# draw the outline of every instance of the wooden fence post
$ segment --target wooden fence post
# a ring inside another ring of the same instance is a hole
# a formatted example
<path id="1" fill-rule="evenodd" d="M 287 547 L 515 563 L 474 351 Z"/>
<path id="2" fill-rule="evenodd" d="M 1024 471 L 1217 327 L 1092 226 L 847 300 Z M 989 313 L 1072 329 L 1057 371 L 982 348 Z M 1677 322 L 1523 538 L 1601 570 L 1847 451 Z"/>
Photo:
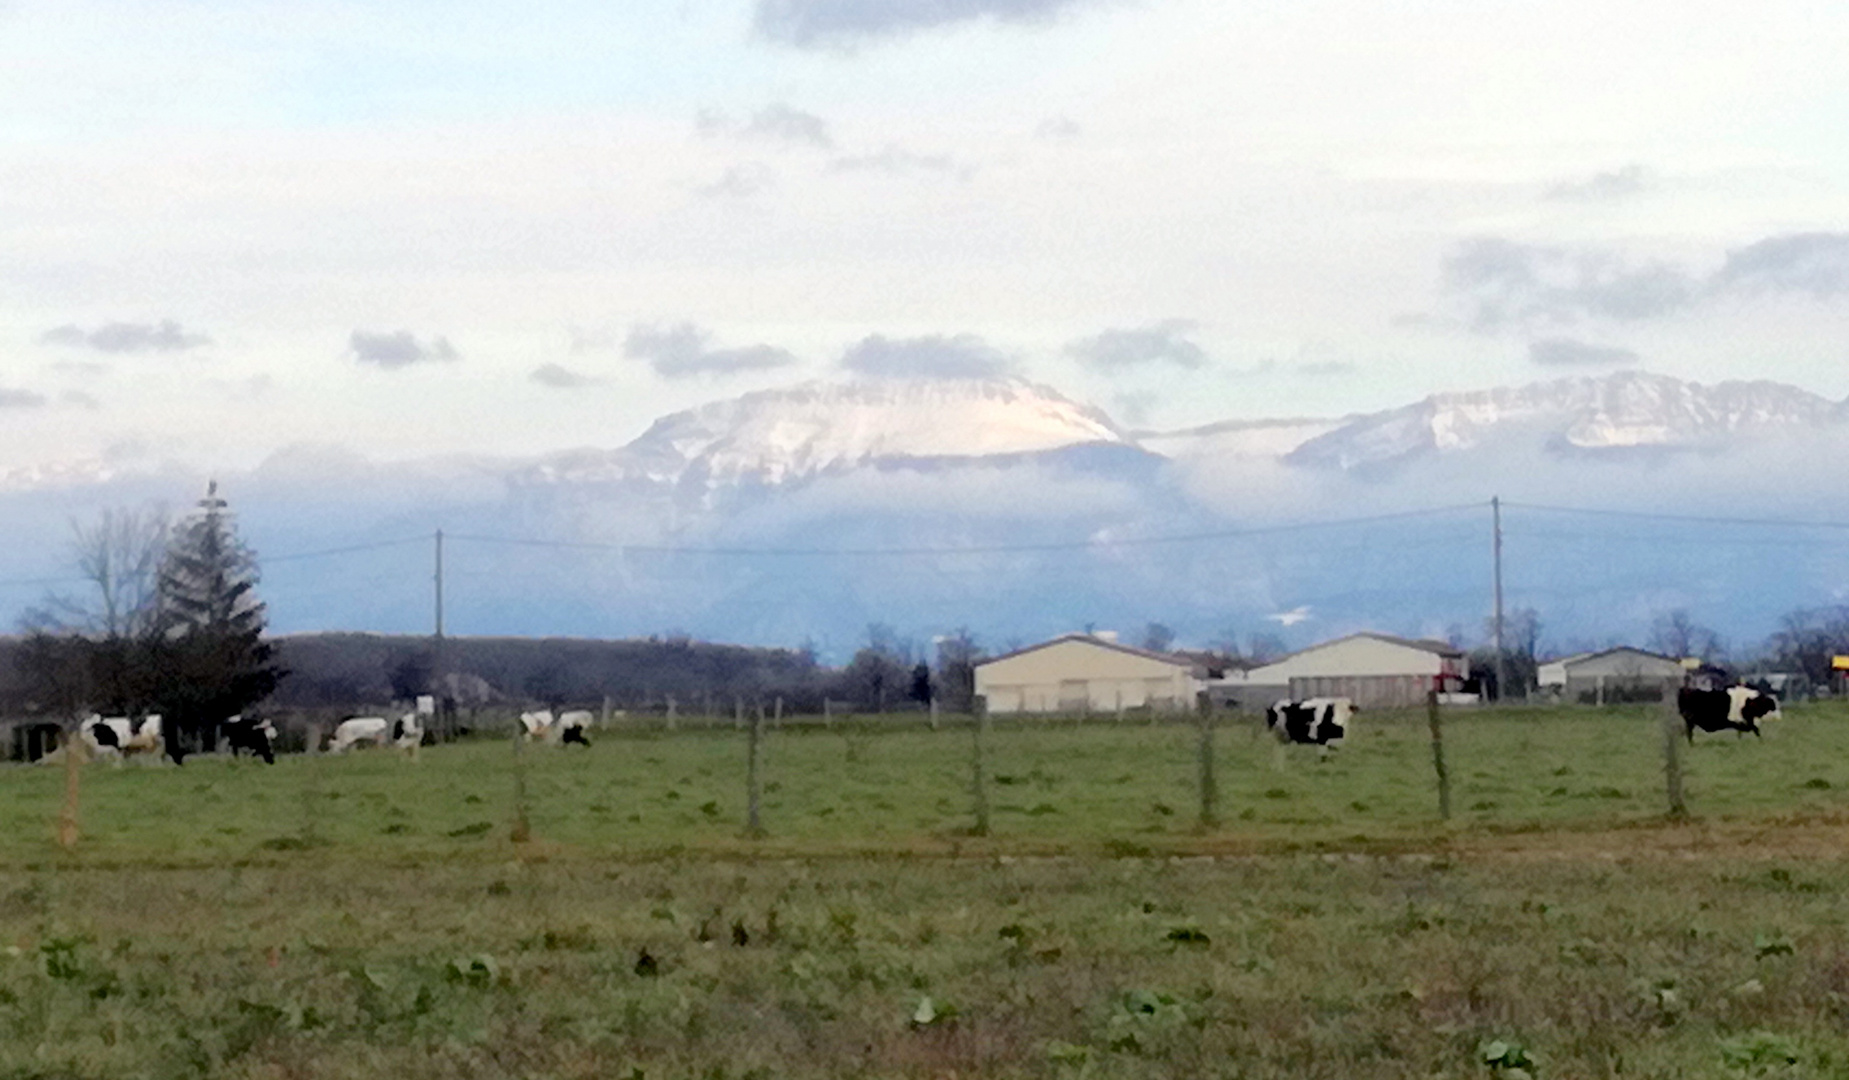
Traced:
<path id="1" fill-rule="evenodd" d="M 514 843 L 525 843 L 531 839 L 531 827 L 528 813 L 524 755 L 524 726 L 516 719 L 513 741 L 514 803 L 514 818 L 510 838 Z"/>
<path id="2" fill-rule="evenodd" d="M 783 722 L 784 711 L 783 698 L 779 695 L 775 698 L 773 727 L 777 730 L 781 730 Z"/>
<path id="3" fill-rule="evenodd" d="M 58 823 L 57 838 L 60 847 L 67 851 L 74 849 L 79 837 L 80 787 L 81 766 L 87 756 L 87 749 L 77 728 L 66 730 L 63 736 L 65 775 L 65 786 L 63 804 Z"/>
<path id="4" fill-rule="evenodd" d="M 1678 730 L 1680 718 L 1675 685 L 1666 679 L 1663 689 L 1661 709 L 1661 724 L 1668 813 L 1671 818 L 1684 818 L 1688 813 L 1684 798 L 1682 769 L 1680 757 L 1682 732 Z"/>
<path id="5" fill-rule="evenodd" d="M 1199 826 L 1204 830 L 1218 825 L 1218 790 L 1215 772 L 1214 720 L 1213 711 L 1208 702 L 1202 700 L 1199 705 L 1199 737 L 1197 749 L 1200 811 L 1199 816 Z"/>
<path id="6" fill-rule="evenodd" d="M 677 702 L 673 696 L 668 696 L 665 721 L 667 731 L 672 732 L 677 729 Z"/>
<path id="7" fill-rule="evenodd" d="M 761 824 L 760 806 L 761 792 L 761 746 L 764 711 L 760 702 L 752 714 L 748 731 L 747 792 L 747 812 L 746 835 L 753 838 L 761 837 L 765 834 Z"/>
<path id="8" fill-rule="evenodd" d="M 985 752 L 985 738 L 988 727 L 988 713 L 986 707 L 979 703 L 973 721 L 972 761 L 973 775 L 972 793 L 974 802 L 975 823 L 971 833 L 976 836 L 988 836 L 990 832 L 990 814 L 986 791 Z"/>
<path id="9" fill-rule="evenodd" d="M 742 697 L 735 695 L 734 704 L 734 723 L 735 729 L 741 729 L 745 726 L 744 717 L 744 708 L 742 702 Z"/>
<path id="10" fill-rule="evenodd" d="M 935 731 L 939 730 L 940 723 L 938 698 L 934 695 L 930 698 L 929 705 L 929 724 L 930 730 Z"/>
<path id="11" fill-rule="evenodd" d="M 1451 816 L 1451 792 L 1443 745 L 1441 718 L 1437 690 L 1432 688 L 1427 695 L 1427 707 L 1434 769 L 1437 778 L 1441 819 L 1448 821 Z"/>

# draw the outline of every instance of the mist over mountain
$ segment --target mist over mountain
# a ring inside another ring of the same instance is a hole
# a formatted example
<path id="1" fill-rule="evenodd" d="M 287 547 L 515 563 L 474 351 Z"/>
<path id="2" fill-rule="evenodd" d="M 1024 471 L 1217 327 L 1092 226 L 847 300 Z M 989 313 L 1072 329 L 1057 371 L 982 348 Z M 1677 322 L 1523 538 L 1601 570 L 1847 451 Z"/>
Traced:
<path id="1" fill-rule="evenodd" d="M 1021 379 L 862 380 L 806 384 L 732 398 L 662 418 L 626 445 L 563 450 L 529 459 L 449 458 L 387 464 L 335 447 L 289 447 L 246 474 L 219 477 L 259 555 L 275 630 L 427 631 L 433 612 L 434 532 L 445 530 L 446 619 L 451 633 L 623 636 L 678 632 L 729 642 L 818 646 L 826 658 L 844 657 L 877 621 L 919 641 L 966 626 L 993 649 L 1088 625 L 1131 632 L 1160 621 L 1194 645 L 1268 634 L 1294 646 L 1357 628 L 1475 640 L 1490 606 L 1489 497 L 1504 497 L 1509 607 L 1534 607 L 1554 647 L 1642 640 L 1653 617 L 1679 607 L 1741 644 L 1765 635 L 1784 611 L 1846 598 L 1849 538 L 1839 531 L 1564 512 L 1568 509 L 1708 518 L 1845 519 L 1849 502 L 1830 472 L 1849 447 L 1844 406 L 1776 382 L 1703 384 L 1627 372 L 1426 398 L 1401 408 L 1360 416 L 1225 422 L 1176 432 L 1126 431 L 1103 412 Z M 18 462 L 3 469 L 0 604 L 10 620 L 68 574 L 67 523 L 106 506 L 162 501 L 177 511 L 198 495 L 206 476 L 182 465 Z"/>

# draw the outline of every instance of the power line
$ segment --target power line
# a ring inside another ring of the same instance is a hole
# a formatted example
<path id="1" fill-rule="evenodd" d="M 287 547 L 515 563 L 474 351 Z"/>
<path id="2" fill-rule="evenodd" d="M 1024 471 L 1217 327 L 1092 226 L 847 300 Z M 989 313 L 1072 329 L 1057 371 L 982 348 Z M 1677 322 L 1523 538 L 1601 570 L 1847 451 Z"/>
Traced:
<path id="1" fill-rule="evenodd" d="M 1666 514 L 1641 511 L 1582 508 L 1504 501 L 1502 506 L 1543 512 L 1696 524 L 1717 524 L 1768 527 L 1809 528 L 1849 530 L 1849 522 L 1825 521 L 1806 521 L 1786 519 Z"/>
<path id="2" fill-rule="evenodd" d="M 1123 547 L 1180 544 L 1331 528 L 1347 527 L 1429 517 L 1481 509 L 1480 504 L 1472 503 L 1351 518 L 1292 523 L 1176 535 L 990 545 L 869 548 L 730 548 L 578 541 L 560 541 L 472 534 L 445 534 L 449 540 L 480 543 L 560 549 L 601 550 L 632 553 L 740 557 L 805 557 L 830 556 L 881 557 L 941 556 L 1051 552 Z"/>
<path id="3" fill-rule="evenodd" d="M 275 556 L 266 556 L 259 560 L 264 566 L 273 563 L 303 560 L 403 546 L 415 543 L 420 544 L 429 540 L 428 536 L 418 536 L 350 545 L 346 546 Z"/>

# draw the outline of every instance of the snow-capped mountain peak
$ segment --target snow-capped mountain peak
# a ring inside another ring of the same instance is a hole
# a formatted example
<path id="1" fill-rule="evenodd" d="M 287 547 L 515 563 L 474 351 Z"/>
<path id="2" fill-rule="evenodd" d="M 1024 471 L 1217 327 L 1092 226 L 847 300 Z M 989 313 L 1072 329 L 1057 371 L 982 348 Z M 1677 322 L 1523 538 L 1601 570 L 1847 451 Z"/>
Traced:
<path id="1" fill-rule="evenodd" d="M 1765 381 L 1719 383 L 1711 386 L 1637 371 L 1625 371 L 1602 377 L 1569 378 L 1517 387 L 1435 394 L 1408 406 L 1362 416 L 1303 443 L 1286 457 L 1294 464 L 1352 469 L 1384 465 L 1426 453 L 1466 450 L 1482 444 L 1495 431 L 1539 425 L 1553 446 L 1588 451 L 1702 446 L 1747 429 L 1830 424 L 1840 417 L 1840 408 L 1827 399 L 1792 386 Z"/>
<path id="2" fill-rule="evenodd" d="M 705 488 L 744 484 L 772 485 L 882 461 L 937 458 L 970 458 L 1029 453 L 1094 443 L 1134 444 L 1102 411 L 1072 401 L 1049 388 L 1017 379 L 912 380 L 871 379 L 837 383 L 816 381 L 715 402 L 661 418 L 633 442 L 615 451 L 590 451 L 556 456 L 537 467 L 528 479 L 540 482 L 635 482 Z"/>

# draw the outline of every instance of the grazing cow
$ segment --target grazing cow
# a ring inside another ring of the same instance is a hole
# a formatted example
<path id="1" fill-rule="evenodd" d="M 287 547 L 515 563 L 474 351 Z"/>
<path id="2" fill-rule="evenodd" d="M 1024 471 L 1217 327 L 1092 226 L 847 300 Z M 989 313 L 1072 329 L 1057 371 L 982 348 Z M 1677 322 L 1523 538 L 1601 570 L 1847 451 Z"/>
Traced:
<path id="1" fill-rule="evenodd" d="M 267 764 L 274 764 L 274 753 L 273 746 L 276 735 L 275 727 L 265 718 L 245 718 L 241 714 L 232 716 L 221 724 L 221 730 L 234 757 L 246 751 L 262 759 Z"/>
<path id="2" fill-rule="evenodd" d="M 555 722 L 554 716 L 550 709 L 522 713 L 519 718 L 522 733 L 528 741 L 537 741 L 548 738 L 552 734 Z"/>
<path id="3" fill-rule="evenodd" d="M 1343 741 L 1351 715 L 1360 710 L 1346 697 L 1312 698 L 1300 702 L 1287 699 L 1280 700 L 1266 710 L 1266 725 L 1281 742 L 1322 746 L 1324 754 Z"/>
<path id="4" fill-rule="evenodd" d="M 93 713 L 80 723 L 79 732 L 93 754 L 99 758 L 119 758 L 123 755 L 126 744 L 134 737 L 134 723 L 127 717 L 105 717 Z"/>
<path id="5" fill-rule="evenodd" d="M 393 722 L 390 739 L 394 747 L 404 750 L 412 750 L 422 743 L 423 731 L 419 723 L 419 715 L 416 711 L 404 714 L 400 719 Z"/>
<path id="6" fill-rule="evenodd" d="M 594 724 L 595 715 L 587 710 L 566 711 L 559 715 L 556 726 L 561 744 L 577 744 L 588 748 L 590 744 L 585 732 Z"/>
<path id="7" fill-rule="evenodd" d="M 342 721 L 333 732 L 328 749 L 330 753 L 341 753 L 361 742 L 383 745 L 392 727 L 384 717 L 354 717 Z"/>
<path id="8" fill-rule="evenodd" d="M 1777 719 L 1781 716 L 1778 698 L 1767 692 L 1737 685 L 1720 690 L 1710 690 L 1684 686 L 1677 693 L 1678 710 L 1685 722 L 1685 733 L 1690 745 L 1697 729 L 1707 732 L 1733 730 L 1741 737 L 1748 731 L 1760 737 L 1759 721 Z"/>
<path id="9" fill-rule="evenodd" d="M 80 723 L 80 734 L 96 756 L 119 759 L 130 756 L 151 754 L 157 757 L 165 752 L 161 716 L 157 714 L 147 714 L 138 725 L 127 717 L 103 717 L 94 713 Z"/>

